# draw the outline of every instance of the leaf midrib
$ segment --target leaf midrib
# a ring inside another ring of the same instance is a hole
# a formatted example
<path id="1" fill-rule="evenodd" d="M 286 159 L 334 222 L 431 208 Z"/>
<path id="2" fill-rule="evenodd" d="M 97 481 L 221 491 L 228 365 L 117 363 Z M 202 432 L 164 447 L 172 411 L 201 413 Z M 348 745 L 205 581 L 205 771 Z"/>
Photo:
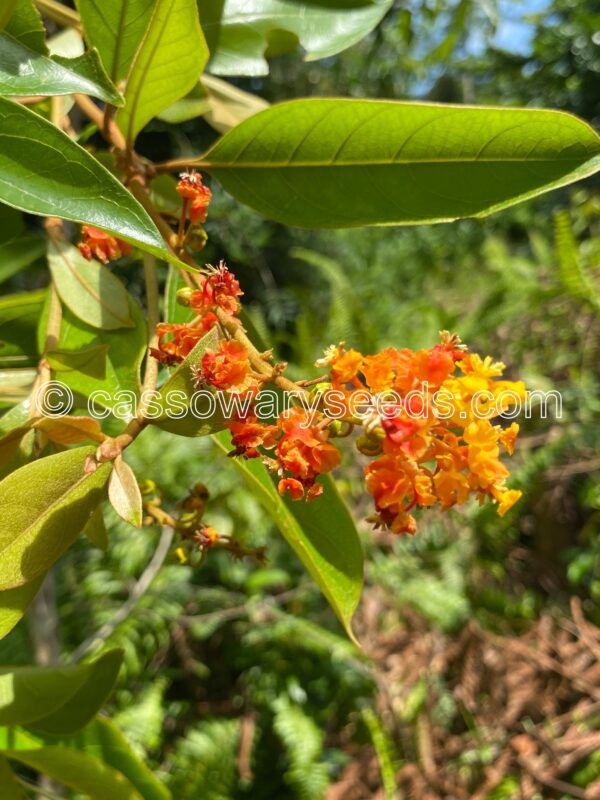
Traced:
<path id="1" fill-rule="evenodd" d="M 225 161 L 221 162 L 208 159 L 195 162 L 195 166 L 201 169 L 213 170 L 222 169 L 281 169 L 355 167 L 374 166 L 405 166 L 459 164 L 470 164 L 487 163 L 494 164 L 551 163 L 579 163 L 583 164 L 587 161 L 600 156 L 600 146 L 598 151 L 577 157 L 555 157 L 533 158 L 529 157 L 491 158 L 485 158 L 466 156 L 458 157 L 401 159 L 397 160 L 372 159 L 357 161 L 296 161 L 292 162 L 282 161 L 257 161 L 249 162 Z"/>

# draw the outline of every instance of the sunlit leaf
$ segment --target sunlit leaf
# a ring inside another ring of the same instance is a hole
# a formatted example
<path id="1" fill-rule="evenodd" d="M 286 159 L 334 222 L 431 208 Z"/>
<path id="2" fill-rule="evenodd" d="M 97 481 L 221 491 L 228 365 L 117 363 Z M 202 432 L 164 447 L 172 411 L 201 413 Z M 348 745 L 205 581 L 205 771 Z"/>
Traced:
<path id="1" fill-rule="evenodd" d="M 600 167 L 600 138 L 589 125 L 569 114 L 543 110 L 449 106 L 432 104 L 340 99 L 305 99 L 276 105 L 250 118 L 225 135 L 200 162 L 239 200 L 279 222 L 308 227 L 349 227 L 361 225 L 406 224 L 449 221 L 463 217 L 480 217 L 595 173 Z"/>

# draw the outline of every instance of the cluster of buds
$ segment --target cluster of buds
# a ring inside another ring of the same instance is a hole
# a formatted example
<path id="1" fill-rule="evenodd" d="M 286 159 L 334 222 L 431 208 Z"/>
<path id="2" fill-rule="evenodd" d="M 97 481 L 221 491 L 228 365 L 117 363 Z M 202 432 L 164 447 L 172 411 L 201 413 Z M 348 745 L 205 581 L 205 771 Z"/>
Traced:
<path id="1" fill-rule="evenodd" d="M 205 559 L 208 552 L 214 549 L 227 550 L 236 560 L 247 556 L 254 558 L 260 563 L 266 563 L 266 552 L 264 547 L 248 548 L 240 541 L 230 536 L 221 534 L 213 527 L 205 523 L 203 519 L 209 498 L 208 488 L 202 483 L 195 484 L 191 491 L 178 505 L 179 515 L 174 517 L 162 508 L 162 500 L 154 482 L 147 480 L 139 484 L 144 501 L 143 506 L 145 513 L 144 524 L 152 525 L 157 522 L 162 525 L 169 525 L 179 534 L 181 542 L 176 549 L 176 554 L 182 564 L 200 565 Z"/>
<path id="2" fill-rule="evenodd" d="M 229 318 L 234 319 L 241 309 L 239 297 L 243 294 L 236 278 L 228 269 L 222 260 L 217 268 L 207 267 L 208 273 L 201 279 L 198 288 L 186 288 L 179 290 L 177 297 L 180 304 L 190 307 L 196 316 L 190 323 L 175 324 L 161 323 L 157 328 L 159 340 L 158 347 L 152 350 L 152 355 L 166 365 L 173 365 L 182 362 L 202 337 L 218 323 L 216 312 L 219 310 Z"/>
<path id="3" fill-rule="evenodd" d="M 417 525 L 411 509 L 438 506 L 445 510 L 463 503 L 474 494 L 482 503 L 486 496 L 498 503 L 498 510 L 501 516 L 520 498 L 522 492 L 505 487 L 509 472 L 500 459 L 501 448 L 512 455 L 519 427 L 515 422 L 504 428 L 491 421 L 525 399 L 524 383 L 499 380 L 505 365 L 467 352 L 457 337 L 442 332 L 440 345 L 417 351 L 389 348 L 375 355 L 365 356 L 342 345 L 330 348 L 318 364 L 329 366 L 332 386 L 350 409 L 352 394 L 359 390 L 364 398 L 373 397 L 372 411 L 360 415 L 364 433 L 356 441 L 358 450 L 374 459 L 365 468 L 367 490 L 373 496 L 376 513 L 370 520 L 377 526 L 396 533 L 414 533 Z M 383 405 L 374 401 L 387 393 L 393 400 Z"/>
<path id="4" fill-rule="evenodd" d="M 132 251 L 132 246 L 128 243 L 122 240 L 91 226 L 84 225 L 81 230 L 82 238 L 78 245 L 81 255 L 89 261 L 96 259 L 104 264 L 118 259 L 124 256 L 129 256 Z"/>

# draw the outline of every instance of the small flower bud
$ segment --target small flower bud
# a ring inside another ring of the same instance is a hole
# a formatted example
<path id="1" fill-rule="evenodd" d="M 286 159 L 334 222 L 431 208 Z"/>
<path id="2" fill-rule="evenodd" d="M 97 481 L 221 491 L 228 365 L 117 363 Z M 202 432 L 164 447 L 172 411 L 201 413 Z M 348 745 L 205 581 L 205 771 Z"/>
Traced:
<path id="1" fill-rule="evenodd" d="M 176 294 L 177 302 L 180 305 L 188 307 L 190 304 L 191 298 L 194 292 L 194 290 L 190 287 L 185 287 L 178 290 Z"/>
<path id="2" fill-rule="evenodd" d="M 374 432 L 372 433 L 363 433 L 356 441 L 356 446 L 359 452 L 364 455 L 372 457 L 381 454 L 383 450 L 383 440 Z"/>
<path id="3" fill-rule="evenodd" d="M 139 484 L 140 493 L 144 496 L 152 495 L 156 493 L 157 489 L 156 483 L 152 480 L 141 480 Z"/>

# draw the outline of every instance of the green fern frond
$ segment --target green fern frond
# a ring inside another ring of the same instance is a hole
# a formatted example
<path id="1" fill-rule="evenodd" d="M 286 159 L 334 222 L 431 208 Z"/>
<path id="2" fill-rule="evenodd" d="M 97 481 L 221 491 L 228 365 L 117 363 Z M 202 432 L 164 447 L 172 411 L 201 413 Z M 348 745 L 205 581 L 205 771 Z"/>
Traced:
<path id="1" fill-rule="evenodd" d="M 563 286 L 570 295 L 589 304 L 596 312 L 600 314 L 600 291 L 595 285 L 585 269 L 573 231 L 569 211 L 563 210 L 555 213 L 554 220 L 555 245 L 559 266 L 559 274 Z"/>

